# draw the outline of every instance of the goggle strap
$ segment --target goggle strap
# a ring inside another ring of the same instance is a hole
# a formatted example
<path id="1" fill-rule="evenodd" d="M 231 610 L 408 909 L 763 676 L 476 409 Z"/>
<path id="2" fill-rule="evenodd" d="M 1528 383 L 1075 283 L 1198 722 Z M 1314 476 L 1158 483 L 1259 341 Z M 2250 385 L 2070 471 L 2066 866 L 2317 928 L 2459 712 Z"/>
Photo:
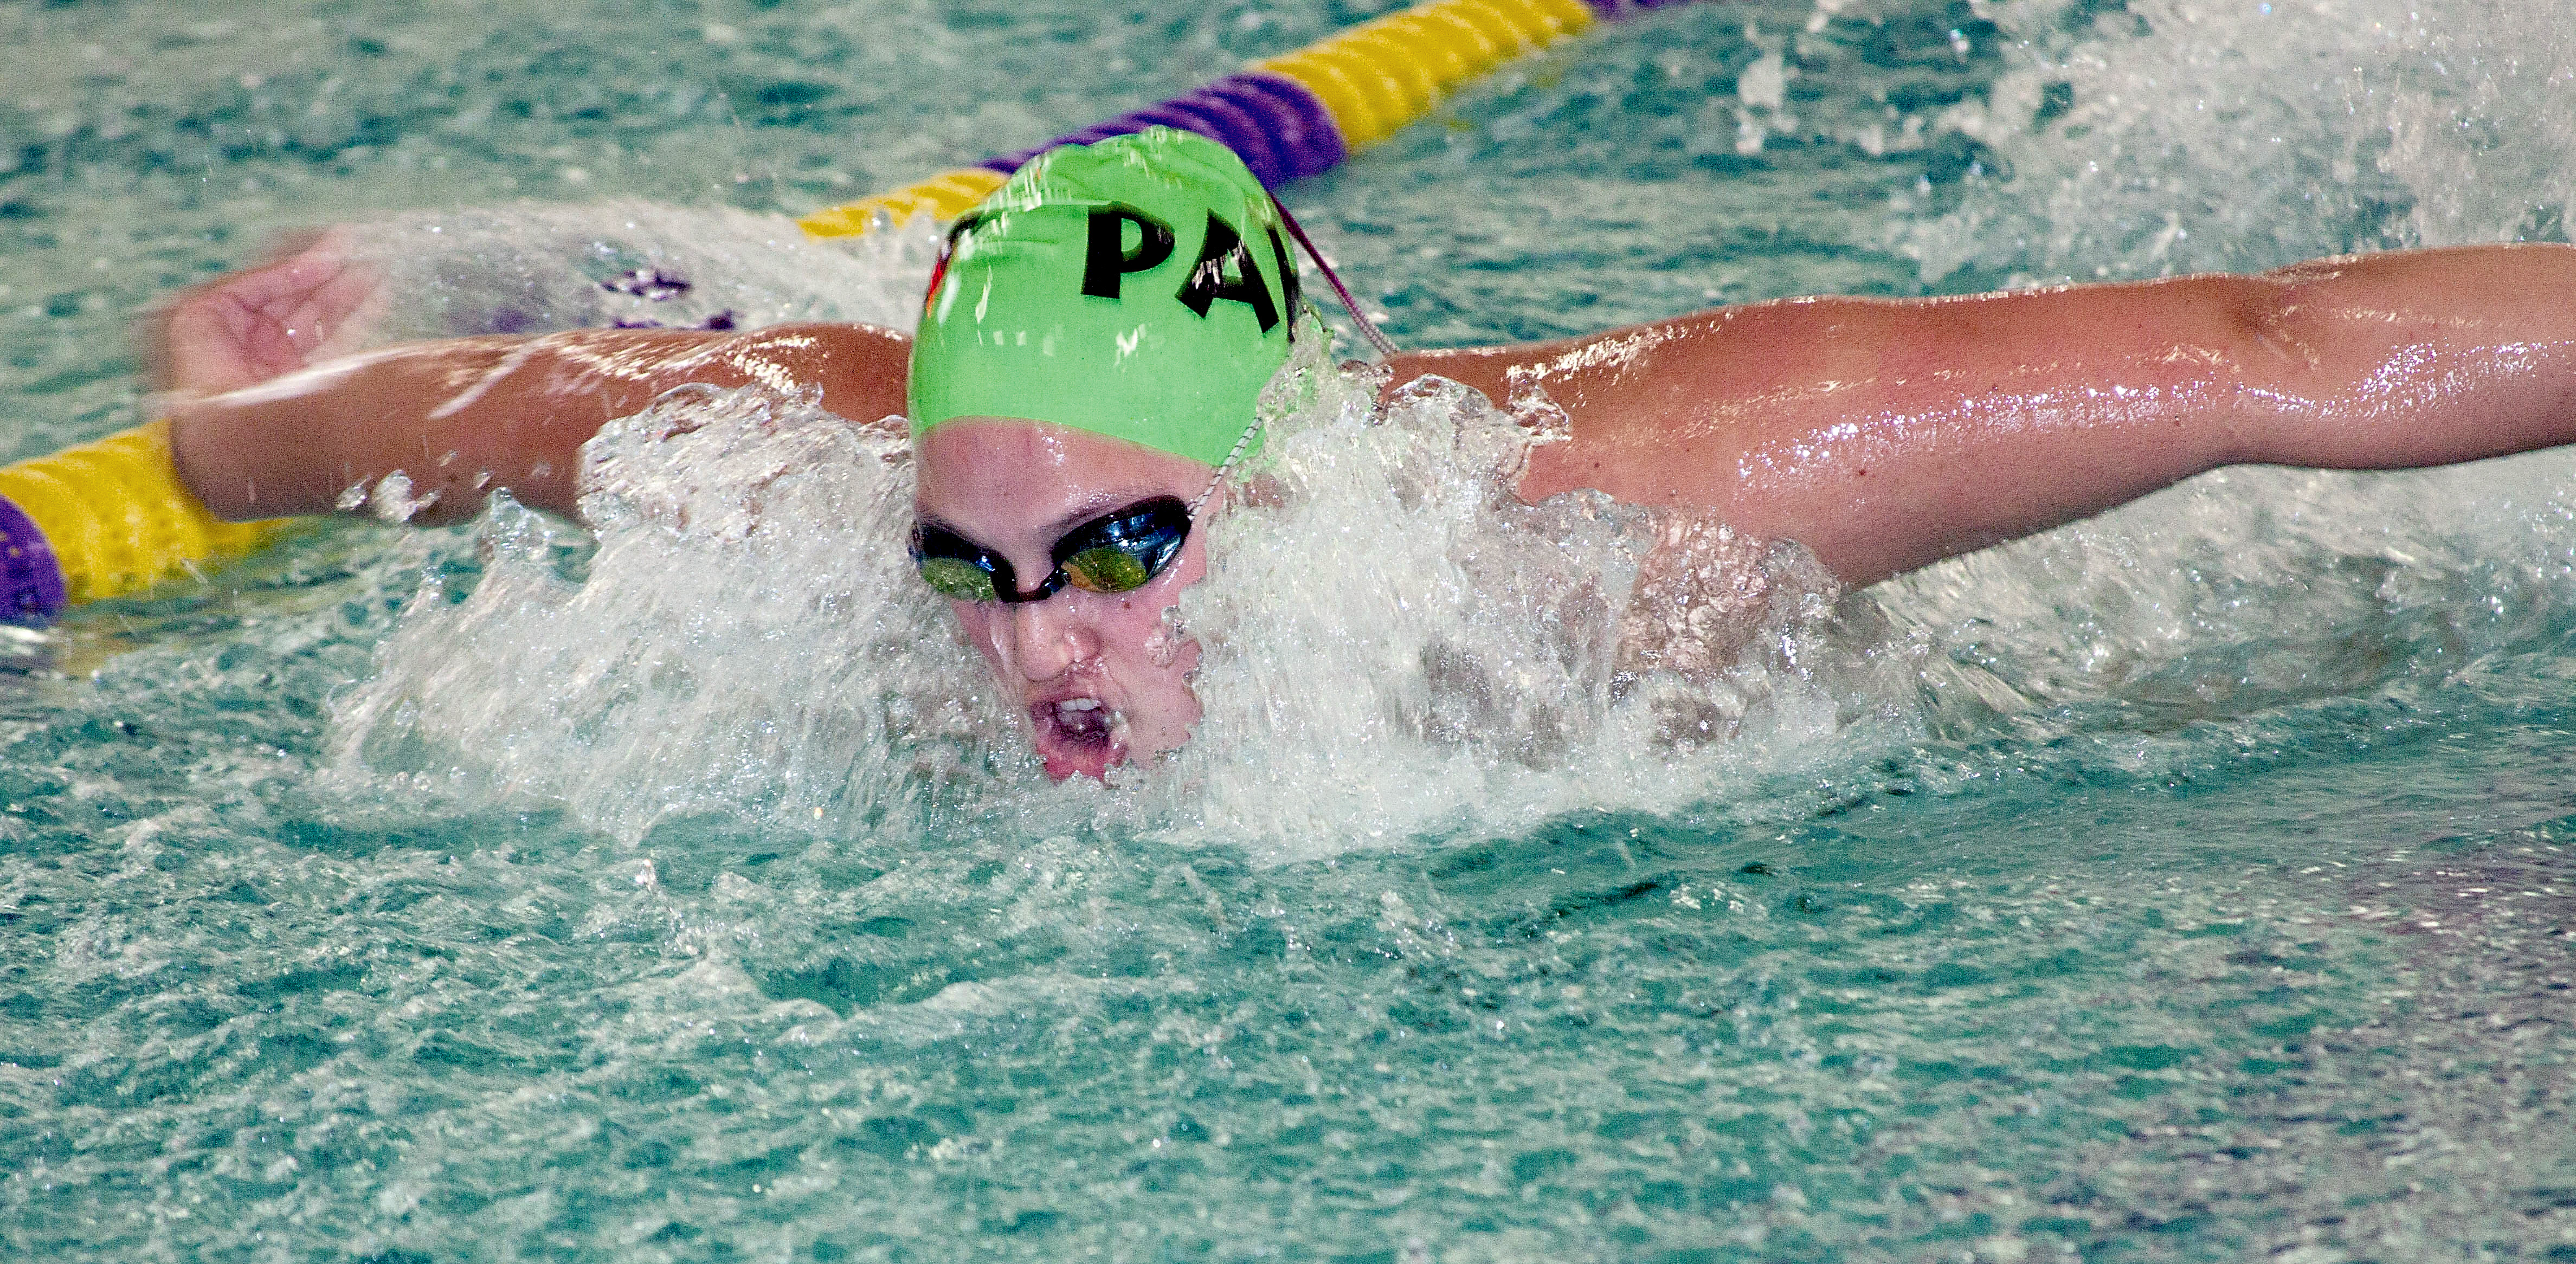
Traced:
<path id="1" fill-rule="evenodd" d="M 1349 314 L 1364 337 L 1382 357 L 1392 358 L 1398 354 L 1398 348 L 1379 330 L 1293 216 L 1274 194 L 1271 198 L 1275 209 L 1294 238 L 1317 265 L 1337 299 Z"/>
<path id="2" fill-rule="evenodd" d="M 1246 429 L 1214 472 L 1208 484 L 1187 506 L 1188 516 L 1195 521 L 1203 504 L 1220 488 L 1230 470 L 1256 435 L 1261 424 L 1258 416 Z"/>
<path id="3" fill-rule="evenodd" d="M 1363 336 L 1382 357 L 1392 359 L 1400 351 L 1372 321 L 1291 213 L 1273 194 L 1271 198 L 1274 208 L 1294 239 L 1317 266 L 1335 295 Z M 1262 422 L 1257 413 L 1218 466 L 1206 487 L 1187 505 L 1189 516 L 1195 521 L 1202 507 L 1224 482 L 1229 472 L 1259 432 Z"/>

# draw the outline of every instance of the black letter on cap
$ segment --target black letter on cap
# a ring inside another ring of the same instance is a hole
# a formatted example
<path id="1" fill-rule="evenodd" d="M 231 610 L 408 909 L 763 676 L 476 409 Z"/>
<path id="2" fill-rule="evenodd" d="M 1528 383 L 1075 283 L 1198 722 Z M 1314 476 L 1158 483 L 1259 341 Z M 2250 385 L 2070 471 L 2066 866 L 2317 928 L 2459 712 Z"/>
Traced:
<path id="1" fill-rule="evenodd" d="M 1205 318 L 1217 298 L 1251 305 L 1263 334 L 1278 322 L 1279 317 L 1269 290 L 1235 229 L 1210 211 L 1204 245 L 1177 298 L 1197 314 Z M 1229 263 L 1236 274 L 1231 280 L 1225 274 Z"/>
<path id="2" fill-rule="evenodd" d="M 1293 342 L 1296 317 L 1302 309 L 1302 289 L 1295 262 L 1279 233 L 1277 226 L 1273 225 L 1267 231 L 1268 239 L 1280 277 L 1285 299 L 1285 307 L 1290 324 L 1290 337 Z"/>
<path id="3" fill-rule="evenodd" d="M 1146 271 L 1164 262 L 1174 250 L 1175 238 L 1169 227 L 1133 207 L 1114 205 L 1093 210 L 1089 213 L 1087 250 L 1081 293 L 1089 296 L 1119 299 L 1122 274 Z M 1133 254 L 1124 250 L 1124 225 L 1132 223 L 1139 229 L 1139 242 Z"/>

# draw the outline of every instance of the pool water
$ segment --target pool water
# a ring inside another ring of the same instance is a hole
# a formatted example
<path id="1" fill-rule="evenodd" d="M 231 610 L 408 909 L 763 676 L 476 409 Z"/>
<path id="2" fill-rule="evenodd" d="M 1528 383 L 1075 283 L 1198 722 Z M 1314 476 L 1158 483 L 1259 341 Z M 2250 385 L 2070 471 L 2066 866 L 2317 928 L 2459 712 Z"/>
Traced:
<path id="1" fill-rule="evenodd" d="M 1568 633 L 1634 564 L 1637 523 L 1579 502 L 1522 513 L 1481 500 L 1474 401 L 1434 396 L 1361 428 L 1320 373 L 1272 458 L 1304 506 L 1229 519 L 1321 549 L 1332 585 L 1239 550 L 1189 616 L 1211 642 L 1210 730 L 1174 770 L 1113 789 L 1049 788 L 1020 759 L 956 647 L 880 547 L 907 477 L 887 446 L 791 400 L 699 396 L 625 423 L 599 446 L 597 535 L 506 507 L 450 532 L 336 525 L 155 600 L 109 603 L 0 644 L 0 1255 L 44 1260 L 890 1260 L 2553 1259 L 2576 1255 L 2576 1127 L 2569 1121 L 2576 521 L 2564 455 L 2394 477 L 2226 470 L 2091 522 L 1849 595 L 1774 554 L 1763 652 L 1720 679 L 1612 698 Z M 1636 17 L 1505 73 L 1288 200 L 1402 342 L 1569 334 L 1721 303 L 1821 291 L 1896 294 L 2278 264 L 2338 249 L 2560 238 L 2576 160 L 2576 50 L 2546 9 L 2453 4 L 1809 0 L 1705 5 Z M 36 454 L 146 417 L 130 320 L 301 224 L 353 220 L 401 283 L 395 334 L 610 316 L 585 275 L 640 260 L 683 267 L 747 319 L 901 319 L 928 255 L 921 230 L 834 252 L 795 241 L 781 218 L 1076 127 L 1380 12 L 1369 3 L 1061 5 L 333 2 L 13 5 L 0 16 L 18 56 L 0 93 L 0 453 Z M 1458 598 L 1399 610 L 1380 597 L 1410 567 Z"/>

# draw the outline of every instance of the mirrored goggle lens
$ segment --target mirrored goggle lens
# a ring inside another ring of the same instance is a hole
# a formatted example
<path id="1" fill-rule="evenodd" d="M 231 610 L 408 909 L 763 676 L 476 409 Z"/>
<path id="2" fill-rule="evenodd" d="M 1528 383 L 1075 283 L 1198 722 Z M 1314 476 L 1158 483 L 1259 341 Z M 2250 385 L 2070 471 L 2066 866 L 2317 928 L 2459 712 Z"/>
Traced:
<path id="1" fill-rule="evenodd" d="M 990 602 L 996 599 L 996 591 L 991 574 L 981 567 L 965 559 L 941 556 L 925 556 L 919 560 L 919 572 L 924 581 L 937 592 L 953 599 Z"/>
<path id="2" fill-rule="evenodd" d="M 1092 592 L 1117 593 L 1129 592 L 1149 582 L 1177 555 L 1191 527 L 1187 506 L 1176 498 L 1162 497 L 1135 505 L 1071 532 L 1056 550 L 1059 572 L 1075 585 Z"/>
<path id="3" fill-rule="evenodd" d="M 1063 571 L 1075 586 L 1096 593 L 1121 593 L 1131 591 L 1150 581 L 1158 568 L 1155 564 L 1159 545 L 1152 541 L 1100 545 L 1085 549 L 1067 558 L 1062 564 Z"/>

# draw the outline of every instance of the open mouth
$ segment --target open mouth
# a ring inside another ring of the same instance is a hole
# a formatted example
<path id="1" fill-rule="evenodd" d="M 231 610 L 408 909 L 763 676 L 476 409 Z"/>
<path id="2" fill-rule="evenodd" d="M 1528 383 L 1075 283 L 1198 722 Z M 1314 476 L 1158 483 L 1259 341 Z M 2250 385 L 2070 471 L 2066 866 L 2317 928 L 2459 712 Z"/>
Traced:
<path id="1" fill-rule="evenodd" d="M 1077 697 L 1035 703 L 1030 708 L 1035 748 L 1045 762 L 1047 774 L 1059 780 L 1079 774 L 1099 778 L 1126 757 L 1126 722 L 1120 713 L 1097 698 Z"/>

